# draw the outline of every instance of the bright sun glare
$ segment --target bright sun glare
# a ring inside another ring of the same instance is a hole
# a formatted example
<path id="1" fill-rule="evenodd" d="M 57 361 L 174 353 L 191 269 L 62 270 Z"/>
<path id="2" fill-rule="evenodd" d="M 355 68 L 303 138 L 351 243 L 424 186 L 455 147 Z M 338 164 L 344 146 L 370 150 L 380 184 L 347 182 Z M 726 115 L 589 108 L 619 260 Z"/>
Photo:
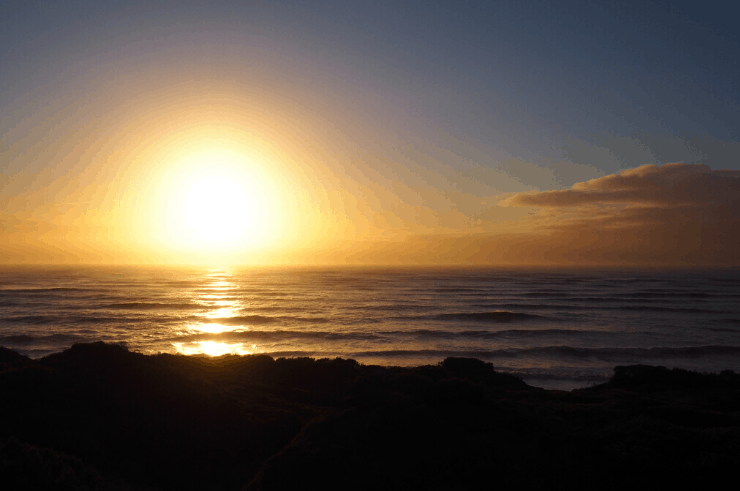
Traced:
<path id="1" fill-rule="evenodd" d="M 239 237 L 245 230 L 249 224 L 250 217 L 256 212 L 245 190 L 233 181 L 223 177 L 211 177 L 200 181 L 194 185 L 187 197 L 185 205 L 185 212 L 187 220 L 192 230 L 201 241 L 213 244 L 218 244 Z"/>
<path id="2" fill-rule="evenodd" d="M 233 152 L 210 150 L 206 152 L 195 152 L 178 159 L 163 173 L 158 192 L 158 207 L 151 211 L 152 232 L 163 243 L 187 253 L 190 261 L 197 255 L 199 261 L 224 260 L 227 256 L 236 258 L 273 244 L 281 222 L 280 205 L 272 179 L 260 164 Z"/>

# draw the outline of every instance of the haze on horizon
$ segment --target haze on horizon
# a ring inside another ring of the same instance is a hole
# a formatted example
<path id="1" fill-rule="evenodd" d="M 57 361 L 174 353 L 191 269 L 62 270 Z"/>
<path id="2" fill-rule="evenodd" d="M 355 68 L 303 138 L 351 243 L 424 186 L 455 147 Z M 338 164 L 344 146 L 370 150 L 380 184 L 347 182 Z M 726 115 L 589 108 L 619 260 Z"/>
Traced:
<path id="1" fill-rule="evenodd" d="M 15 2 L 0 17 L 0 263 L 153 263 L 440 265 L 537 265 L 740 266 L 740 128 L 738 124 L 739 36 L 727 3 L 632 2 L 604 5 L 575 1 L 565 7 L 543 2 L 339 2 L 334 0 L 250 2 L 222 1 L 95 2 L 62 0 Z"/>

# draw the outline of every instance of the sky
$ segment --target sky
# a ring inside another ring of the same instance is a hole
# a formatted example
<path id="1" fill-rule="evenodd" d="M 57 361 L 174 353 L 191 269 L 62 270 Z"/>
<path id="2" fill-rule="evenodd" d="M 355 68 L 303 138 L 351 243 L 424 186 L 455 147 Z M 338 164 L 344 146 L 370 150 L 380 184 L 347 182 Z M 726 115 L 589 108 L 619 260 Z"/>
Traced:
<path id="1" fill-rule="evenodd" d="M 155 1 L 10 1 L 0 14 L 0 263 L 85 263 L 404 264 L 740 266 L 740 136 L 738 91 L 740 48 L 735 11 L 728 2 L 525 2 Z"/>

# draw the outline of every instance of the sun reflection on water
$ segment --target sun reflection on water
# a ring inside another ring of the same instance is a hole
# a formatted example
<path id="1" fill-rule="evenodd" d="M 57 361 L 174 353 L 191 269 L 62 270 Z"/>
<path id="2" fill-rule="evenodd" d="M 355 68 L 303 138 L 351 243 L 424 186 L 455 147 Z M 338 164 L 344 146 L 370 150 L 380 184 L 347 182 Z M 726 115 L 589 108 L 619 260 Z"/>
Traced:
<path id="1" fill-rule="evenodd" d="M 216 310 L 211 311 L 205 314 L 205 317 L 212 319 L 229 318 L 237 316 L 237 308 L 232 306 L 230 307 L 223 307 Z"/>
<path id="2" fill-rule="evenodd" d="M 224 322 L 218 323 L 219 319 L 232 319 L 238 316 L 242 306 L 229 293 L 239 287 L 223 278 L 230 276 L 223 272 L 214 272 L 207 276 L 213 280 L 197 294 L 197 301 L 208 306 L 210 310 L 197 314 L 203 321 L 190 324 L 185 335 L 234 333 L 248 331 L 250 327 L 242 325 L 230 325 Z M 254 353 L 256 349 L 256 344 L 249 348 L 243 343 L 226 342 L 210 340 L 200 340 L 189 342 L 173 342 L 172 344 L 178 353 L 187 355 L 204 354 L 211 356 L 220 356 L 226 354 L 232 354 L 245 355 Z"/>
<path id="3" fill-rule="evenodd" d="M 196 324 L 189 326 L 189 331 L 192 333 L 199 333 L 220 334 L 226 332 L 238 332 L 247 331 L 249 328 L 241 328 L 235 329 L 234 327 L 216 323 L 203 323 L 201 324 Z"/>
<path id="4" fill-rule="evenodd" d="M 212 341 L 200 341 L 192 343 L 172 343 L 178 353 L 186 355 L 193 355 L 204 354 L 210 356 L 221 356 L 226 354 L 247 355 L 254 353 L 256 346 L 253 344 L 251 348 L 245 347 L 245 343 L 231 343 Z"/>
<path id="5" fill-rule="evenodd" d="M 219 281 L 215 281 L 211 282 L 208 286 L 208 290 L 213 291 L 223 291 L 231 289 L 234 286 L 230 282 L 223 280 Z"/>

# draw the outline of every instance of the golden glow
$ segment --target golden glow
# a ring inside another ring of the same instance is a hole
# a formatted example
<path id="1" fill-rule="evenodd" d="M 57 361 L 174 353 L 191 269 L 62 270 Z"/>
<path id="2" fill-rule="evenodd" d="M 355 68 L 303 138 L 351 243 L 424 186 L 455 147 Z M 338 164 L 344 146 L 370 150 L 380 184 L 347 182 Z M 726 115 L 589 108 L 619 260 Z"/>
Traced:
<path id="1" fill-rule="evenodd" d="M 244 343 L 230 343 L 211 341 L 198 341 L 200 342 L 186 344 L 184 343 L 172 343 L 178 353 L 188 355 L 201 354 L 205 354 L 209 356 L 221 356 L 226 354 L 247 355 L 252 354 L 253 350 L 245 348 Z"/>

